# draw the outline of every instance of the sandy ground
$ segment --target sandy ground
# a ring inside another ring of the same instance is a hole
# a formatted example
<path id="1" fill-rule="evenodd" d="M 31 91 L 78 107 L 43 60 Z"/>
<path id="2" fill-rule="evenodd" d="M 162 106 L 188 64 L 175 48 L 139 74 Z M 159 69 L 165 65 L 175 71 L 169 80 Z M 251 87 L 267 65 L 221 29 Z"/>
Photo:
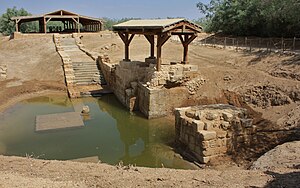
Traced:
<path id="1" fill-rule="evenodd" d="M 111 166 L 103 164 L 94 164 L 65 161 L 48 161 L 25 158 L 0 156 L 0 187 L 297 187 L 300 183 L 300 171 L 296 168 L 274 168 L 270 171 L 256 170 L 244 170 L 234 166 L 230 168 L 223 167 L 211 169 L 193 170 L 152 169 L 146 168 L 138 168 L 130 166 Z M 199 74 L 208 81 L 198 92 L 199 100 L 213 101 L 218 99 L 224 90 L 232 91 L 256 100 L 249 100 L 249 104 L 258 112 L 262 112 L 264 117 L 283 126 L 288 120 L 293 119 L 295 123 L 299 122 L 300 109 L 299 104 L 300 99 L 298 74 L 300 74 L 299 58 L 297 56 L 265 55 L 261 53 L 255 54 L 249 54 L 245 52 L 238 52 L 192 45 L 190 49 L 190 63 L 199 65 Z M 65 88 L 61 61 L 55 50 L 52 38 L 24 39 L 10 40 L 4 37 L 0 37 L 0 64 L 8 65 L 8 79 L 0 82 L 0 111 L 21 100 L 46 93 L 53 92 L 65 94 Z M 85 46 L 93 51 L 108 54 L 113 62 L 117 62 L 123 58 L 124 47 L 122 41 L 114 34 L 105 33 L 96 35 L 88 34 L 81 38 Z M 130 59 L 143 61 L 145 57 L 149 56 L 149 45 L 143 36 L 136 36 L 132 42 L 130 54 Z M 182 45 L 172 42 L 167 42 L 163 49 L 163 62 L 181 61 L 182 55 Z M 261 96 L 254 96 L 258 93 L 264 92 L 269 91 Z M 272 97 L 276 99 L 275 103 L 267 99 Z M 260 87 L 268 88 L 260 91 Z"/>
<path id="2" fill-rule="evenodd" d="M 232 170 L 193 170 L 153 169 L 132 167 L 128 166 L 111 166 L 103 164 L 52 161 L 34 160 L 29 158 L 7 157 L 0 156 L 0 187 L 89 187 L 277 187 L 282 185 L 286 187 L 296 187 L 299 183 L 299 175 L 300 171 L 294 172 L 284 170 L 284 171 L 279 170 L 270 172 L 255 171 L 239 170 L 240 169 Z M 295 178 L 291 182 L 290 178 Z"/>

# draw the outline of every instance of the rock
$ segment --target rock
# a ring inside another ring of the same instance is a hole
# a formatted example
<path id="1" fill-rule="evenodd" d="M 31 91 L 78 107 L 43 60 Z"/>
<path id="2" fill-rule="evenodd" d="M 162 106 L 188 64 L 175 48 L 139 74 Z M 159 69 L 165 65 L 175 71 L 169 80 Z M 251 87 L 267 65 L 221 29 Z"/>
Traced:
<path id="1" fill-rule="evenodd" d="M 185 112 L 185 115 L 190 118 L 194 118 L 195 116 L 195 111 L 193 110 L 189 110 Z"/>
<path id="2" fill-rule="evenodd" d="M 86 114 L 88 114 L 90 111 L 89 106 L 85 105 L 87 106 L 83 106 L 82 111 L 81 113 Z"/>
<path id="3" fill-rule="evenodd" d="M 223 112 L 222 115 L 223 119 L 228 122 L 231 122 L 233 117 L 233 115 L 229 113 L 225 112 Z"/>
<path id="4" fill-rule="evenodd" d="M 213 140 L 217 138 L 216 137 L 217 135 L 215 131 L 208 131 L 202 130 L 204 131 L 199 131 L 200 137 L 205 141 Z"/>
<path id="5" fill-rule="evenodd" d="M 212 121 L 217 119 L 218 117 L 218 115 L 213 113 L 208 112 L 206 115 L 206 119 Z"/>

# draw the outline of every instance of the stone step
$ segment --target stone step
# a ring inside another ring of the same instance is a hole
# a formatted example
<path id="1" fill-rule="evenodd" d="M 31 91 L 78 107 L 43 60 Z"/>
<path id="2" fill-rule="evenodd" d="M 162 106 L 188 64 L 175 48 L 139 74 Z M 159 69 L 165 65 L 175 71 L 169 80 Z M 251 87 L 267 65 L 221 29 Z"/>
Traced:
<path id="1" fill-rule="evenodd" d="M 72 64 L 79 66 L 86 65 L 97 65 L 96 62 L 90 62 L 76 63 L 72 62 Z"/>
<path id="2" fill-rule="evenodd" d="M 102 83 L 98 82 L 86 82 L 82 81 L 84 82 L 75 82 L 77 86 L 78 85 L 96 85 L 97 83 L 97 85 Z"/>
<path id="3" fill-rule="evenodd" d="M 73 64 L 72 62 L 72 66 L 75 67 L 80 67 L 78 68 L 83 67 L 97 67 L 97 65 L 95 64 Z"/>
<path id="4" fill-rule="evenodd" d="M 80 76 L 84 76 L 84 75 L 88 76 L 92 76 L 96 75 L 100 76 L 100 74 L 97 70 L 97 72 L 74 72 L 74 75 Z"/>

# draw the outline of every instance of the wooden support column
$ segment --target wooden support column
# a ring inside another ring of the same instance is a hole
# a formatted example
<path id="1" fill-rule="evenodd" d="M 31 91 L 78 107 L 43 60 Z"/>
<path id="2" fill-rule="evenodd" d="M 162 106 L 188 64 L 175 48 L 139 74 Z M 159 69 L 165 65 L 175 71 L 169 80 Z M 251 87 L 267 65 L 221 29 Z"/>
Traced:
<path id="1" fill-rule="evenodd" d="M 155 44 L 154 35 L 145 35 L 146 38 L 149 42 L 151 46 L 150 53 L 150 58 L 155 58 L 154 52 L 155 50 Z"/>
<path id="2" fill-rule="evenodd" d="M 78 21 L 77 24 L 78 29 L 78 33 L 80 33 L 80 18 L 78 16 L 77 21 Z"/>
<path id="3" fill-rule="evenodd" d="M 16 18 L 16 23 L 15 28 L 16 26 L 15 30 L 16 28 L 16 32 L 19 32 L 20 29 L 18 28 L 20 27 L 19 22 L 21 20 L 17 19 Z"/>
<path id="4" fill-rule="evenodd" d="M 182 63 L 184 64 L 188 64 L 188 50 L 189 44 L 198 36 L 195 34 L 193 34 L 189 36 L 188 34 L 183 34 L 185 35 L 178 35 L 184 48 L 183 59 Z"/>
<path id="5" fill-rule="evenodd" d="M 46 24 L 46 18 L 44 16 L 43 21 L 44 33 L 47 33 L 47 24 L 46 26 L 47 22 Z"/>
<path id="6" fill-rule="evenodd" d="M 162 58 L 161 60 L 162 51 L 162 47 L 167 41 L 171 36 L 171 34 L 167 33 L 163 34 L 158 34 L 157 39 L 157 68 L 156 66 L 158 72 L 159 71 L 161 70 Z"/>
<path id="7" fill-rule="evenodd" d="M 124 61 L 130 61 L 129 56 L 129 46 L 132 40 L 135 35 L 133 34 L 130 35 L 127 33 L 118 32 L 119 35 L 123 42 L 124 42 L 125 46 L 125 57 Z"/>

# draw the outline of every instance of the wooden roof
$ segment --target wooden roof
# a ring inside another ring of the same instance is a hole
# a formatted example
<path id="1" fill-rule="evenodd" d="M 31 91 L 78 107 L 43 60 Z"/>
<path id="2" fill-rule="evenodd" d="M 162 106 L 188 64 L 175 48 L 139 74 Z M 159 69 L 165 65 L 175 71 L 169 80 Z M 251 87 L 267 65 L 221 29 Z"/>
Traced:
<path id="1" fill-rule="evenodd" d="M 52 20 L 59 20 L 57 21 L 64 19 L 70 19 L 75 17 L 79 17 L 82 21 L 86 20 L 87 21 L 92 21 L 99 22 L 103 23 L 104 22 L 100 19 L 87 16 L 80 15 L 69 11 L 63 10 L 59 10 L 51 12 L 45 14 L 39 15 L 24 16 L 12 17 L 11 20 L 19 20 L 30 21 L 34 21 L 45 17 L 46 18 L 52 18 Z"/>
<path id="2" fill-rule="evenodd" d="M 131 33 L 140 34 L 151 32 L 155 34 L 156 33 L 177 32 L 184 33 L 199 33 L 202 31 L 202 27 L 196 24 L 185 19 L 152 19 L 150 20 L 132 20 L 118 24 L 113 26 L 114 31 Z"/>

